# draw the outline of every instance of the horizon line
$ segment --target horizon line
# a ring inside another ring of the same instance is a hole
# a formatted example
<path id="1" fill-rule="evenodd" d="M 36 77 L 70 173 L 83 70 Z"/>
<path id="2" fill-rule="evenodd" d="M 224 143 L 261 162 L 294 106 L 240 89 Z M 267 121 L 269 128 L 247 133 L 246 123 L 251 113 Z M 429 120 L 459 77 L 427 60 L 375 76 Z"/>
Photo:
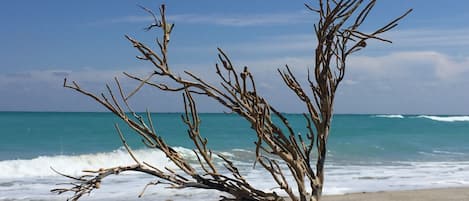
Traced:
<path id="1" fill-rule="evenodd" d="M 334 115 L 402 115 L 406 116 L 427 115 L 436 115 L 447 116 L 451 115 L 458 116 L 465 116 L 469 115 L 469 114 L 453 114 L 431 113 L 334 113 Z M 108 111 L 52 111 L 54 110 L 49 111 L 45 110 L 46 111 L 30 111 L 10 110 L 12 111 L 6 110 L 0 110 L 0 113 L 104 113 L 102 114 L 107 113 L 112 114 L 112 112 Z M 152 114 L 158 113 L 163 114 L 182 114 L 186 112 L 182 111 L 176 112 L 162 111 L 148 111 Z M 231 114 L 235 115 L 237 113 L 223 111 L 221 112 L 199 112 L 199 114 Z M 282 112 L 280 113 L 287 114 L 296 114 L 300 115 L 304 113 L 294 112 Z M 146 111 L 136 111 L 136 113 L 146 113 Z M 127 112 L 125 113 L 129 113 L 131 112 Z"/>

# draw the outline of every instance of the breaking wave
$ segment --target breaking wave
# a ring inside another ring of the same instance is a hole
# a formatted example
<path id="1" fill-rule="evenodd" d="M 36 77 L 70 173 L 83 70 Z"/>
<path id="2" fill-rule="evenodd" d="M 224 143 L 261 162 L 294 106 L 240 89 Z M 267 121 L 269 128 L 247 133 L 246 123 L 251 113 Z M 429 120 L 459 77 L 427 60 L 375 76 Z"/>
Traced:
<path id="1" fill-rule="evenodd" d="M 128 153 L 124 147 L 118 149 L 110 152 L 96 153 L 77 155 L 40 156 L 36 158 L 25 160 L 10 160 L 0 161 L 0 180 L 3 178 L 17 178 L 36 177 L 59 176 L 51 168 L 65 174 L 75 176 L 83 174 L 82 170 L 96 170 L 100 168 L 108 168 L 135 164 L 135 162 Z M 162 151 L 151 149 L 140 149 L 131 151 L 139 161 L 143 161 L 161 169 L 168 167 L 174 169 L 178 169 L 165 155 Z M 247 150 L 238 149 L 227 152 L 218 153 L 229 158 L 235 163 L 241 165 L 252 164 L 247 162 L 246 156 Z M 189 163 L 198 164 L 197 157 L 192 149 L 181 147 L 175 147 L 174 149 L 181 154 Z M 224 162 L 215 154 L 213 155 L 215 165 L 222 166 Z M 241 158 L 244 162 L 238 160 Z M 247 154 L 253 156 L 253 154 Z"/>
<path id="2" fill-rule="evenodd" d="M 425 115 L 421 115 L 416 118 L 423 118 L 430 119 L 435 121 L 446 122 L 469 122 L 469 116 L 435 116 Z"/>
<path id="3" fill-rule="evenodd" d="M 0 161 L 0 179 L 5 178 L 43 177 L 46 176 L 58 176 L 51 168 L 53 168 L 62 173 L 72 175 L 77 175 L 82 174 L 82 170 L 93 170 L 101 168 L 108 168 L 116 166 L 135 164 L 135 163 L 125 149 L 121 148 L 110 152 L 76 155 L 39 156 L 39 157 L 27 160 L 12 160 Z M 173 167 L 175 166 L 166 157 L 163 152 L 157 150 L 145 149 L 133 150 L 135 155 L 139 160 L 144 161 L 157 167 L 162 168 L 166 166 Z M 195 155 L 192 150 L 180 147 L 174 148 L 186 158 L 190 160 L 196 160 Z"/>
<path id="4" fill-rule="evenodd" d="M 386 118 L 404 118 L 404 116 L 402 115 L 398 115 L 395 114 L 391 115 L 376 115 L 373 117 Z"/>
<path id="5" fill-rule="evenodd" d="M 412 162 L 397 161 L 381 165 L 377 164 L 349 165 L 333 162 L 326 164 L 327 179 L 324 194 L 338 194 L 368 191 L 399 190 L 436 187 L 469 186 L 469 162 L 465 161 L 433 162 Z M 52 166 L 63 173 L 75 175 L 81 174 L 81 169 L 97 169 L 103 167 L 111 167 L 119 165 L 126 165 L 134 163 L 130 157 L 124 149 L 119 149 L 111 152 L 79 155 L 75 156 L 44 156 L 29 160 L 18 160 L 0 161 L 0 196 L 0 200 L 38 200 L 57 200 L 56 195 L 52 195 L 48 192 L 56 183 L 65 182 L 64 178 L 49 178 L 57 175 L 48 167 Z M 123 177 L 109 178 L 109 182 L 97 193 L 90 198 L 90 200 L 134 200 L 144 184 L 154 178 L 148 177 L 141 177 L 135 174 L 128 174 Z M 196 189 L 189 189 L 182 191 L 154 187 L 148 190 L 148 195 L 141 200 L 151 200 L 155 194 L 162 200 L 173 200 L 177 201 L 190 200 L 213 200 L 219 195 L 215 192 Z M 269 173 L 261 168 L 252 169 L 252 164 L 247 168 L 242 168 L 242 174 L 257 188 L 264 190 L 271 190 L 276 186 Z M 146 161 L 158 167 L 162 167 L 167 165 L 172 166 L 161 151 L 142 149 L 133 152 L 141 160 Z M 187 158 L 196 157 L 190 149 L 178 147 L 177 151 Z M 246 150 L 240 150 L 245 154 Z M 236 151 L 230 152 L 236 155 Z M 281 196 L 282 192 L 277 191 Z"/>

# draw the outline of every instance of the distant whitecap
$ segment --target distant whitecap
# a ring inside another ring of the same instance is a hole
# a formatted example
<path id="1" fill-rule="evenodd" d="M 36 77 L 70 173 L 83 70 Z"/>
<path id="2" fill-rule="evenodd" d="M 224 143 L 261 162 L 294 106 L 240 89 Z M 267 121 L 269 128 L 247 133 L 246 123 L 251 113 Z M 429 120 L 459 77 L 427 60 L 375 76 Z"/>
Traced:
<path id="1" fill-rule="evenodd" d="M 402 115 L 390 114 L 392 115 L 375 115 L 375 117 L 384 118 L 404 118 L 404 116 Z"/>
<path id="2" fill-rule="evenodd" d="M 435 116 L 425 115 L 421 115 L 416 118 L 423 118 L 430 119 L 435 121 L 448 122 L 461 122 L 468 121 L 469 123 L 469 116 Z"/>

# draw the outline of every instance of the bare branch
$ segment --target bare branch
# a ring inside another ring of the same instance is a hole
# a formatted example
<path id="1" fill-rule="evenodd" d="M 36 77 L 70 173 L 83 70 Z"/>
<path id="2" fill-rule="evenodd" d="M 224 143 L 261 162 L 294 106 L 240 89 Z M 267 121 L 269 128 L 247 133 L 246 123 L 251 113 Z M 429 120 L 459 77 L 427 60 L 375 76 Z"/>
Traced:
<path id="1" fill-rule="evenodd" d="M 303 115 L 306 121 L 307 135 L 299 134 L 284 115 L 267 101 L 257 90 L 254 76 L 245 65 L 239 73 L 229 57 L 222 49 L 218 48 L 218 63 L 215 67 L 220 83 L 213 85 L 192 72 L 184 71 L 184 78 L 173 72 L 168 62 L 168 47 L 174 24 L 166 22 L 166 8 L 163 4 L 159 10 L 159 16 L 149 9 L 139 6 L 146 12 L 150 14 L 154 22 L 145 30 L 158 30 L 161 35 L 156 41 L 159 51 L 154 51 L 148 46 L 129 36 L 124 36 L 139 52 L 138 59 L 150 62 L 156 69 L 144 78 L 125 73 L 128 79 L 139 81 L 135 88 L 126 96 L 118 79 L 115 80 L 121 101 L 116 98 L 110 86 L 106 85 L 110 100 L 104 94 L 96 95 L 83 89 L 75 82 L 69 84 L 65 78 L 62 86 L 72 89 L 93 99 L 117 116 L 141 137 L 143 143 L 149 147 L 161 150 L 179 171 L 167 167 L 163 170 L 145 162 L 141 162 L 134 156 L 117 124 L 116 129 L 124 146 L 137 164 L 91 171 L 84 171 L 85 175 L 78 177 L 69 176 L 56 172 L 72 180 L 70 188 L 58 188 L 51 191 L 59 194 L 67 192 L 75 193 L 70 199 L 75 200 L 99 187 L 101 180 L 108 176 L 126 171 L 138 171 L 155 176 L 159 179 L 146 184 L 139 196 L 143 195 L 149 185 L 166 185 L 172 188 L 194 188 L 211 189 L 230 194 L 231 198 L 222 196 L 221 200 L 260 200 L 265 201 L 284 200 L 274 192 L 265 192 L 255 188 L 249 184 L 232 161 L 220 154 L 216 154 L 224 163 L 223 167 L 216 167 L 213 156 L 213 152 L 208 146 L 208 140 L 200 134 L 200 120 L 193 95 L 197 94 L 213 99 L 230 111 L 237 114 L 249 123 L 256 134 L 255 150 L 256 158 L 254 166 L 258 163 L 269 173 L 278 185 L 292 201 L 319 201 L 324 183 L 324 165 L 327 151 L 326 147 L 333 114 L 333 105 L 337 88 L 345 76 L 347 58 L 353 53 L 367 47 L 367 39 L 391 42 L 380 35 L 396 27 L 399 21 L 409 14 L 410 10 L 383 26 L 370 33 L 362 32 L 361 27 L 376 4 L 376 0 L 319 0 L 316 7 L 305 4 L 306 8 L 318 14 L 319 18 L 314 27 L 317 42 L 313 66 L 308 72 L 307 81 L 310 91 L 303 87 L 287 65 L 284 70 L 278 70 L 281 78 L 285 84 L 307 108 L 307 112 Z M 166 142 L 155 130 L 150 113 L 146 111 L 146 118 L 132 110 L 128 100 L 140 91 L 144 85 L 166 92 L 183 92 L 185 114 L 181 117 L 187 128 L 188 139 L 196 146 L 194 150 L 198 163 L 192 164 Z M 286 170 L 292 175 L 298 191 L 294 192 L 286 177 Z M 224 168 L 229 171 L 230 175 L 220 174 L 219 168 Z M 316 161 L 311 164 L 313 149 L 317 155 Z M 171 82 L 154 81 L 162 78 Z M 124 109 L 120 106 L 122 102 L 126 105 Z"/>

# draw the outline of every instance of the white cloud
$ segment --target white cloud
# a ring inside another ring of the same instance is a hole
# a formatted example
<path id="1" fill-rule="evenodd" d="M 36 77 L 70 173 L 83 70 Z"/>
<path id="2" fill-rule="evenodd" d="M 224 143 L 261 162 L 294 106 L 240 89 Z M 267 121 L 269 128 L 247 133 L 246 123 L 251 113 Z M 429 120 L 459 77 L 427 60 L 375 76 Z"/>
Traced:
<path id="1" fill-rule="evenodd" d="M 292 24 L 310 22 L 310 17 L 306 13 L 301 11 L 296 12 L 282 13 L 256 14 L 230 15 L 220 14 L 202 15 L 198 14 L 194 14 L 172 15 L 167 18 L 176 22 L 199 24 L 211 24 L 229 26 L 248 26 L 271 25 L 285 25 Z"/>
<path id="2" fill-rule="evenodd" d="M 461 79 L 465 73 L 469 73 L 469 57 L 462 58 L 458 58 L 438 52 L 430 51 L 404 51 L 402 52 L 395 52 L 381 56 L 351 56 L 348 61 L 348 66 L 347 73 L 360 73 L 369 78 L 380 79 L 384 77 L 403 78 L 417 77 L 436 78 L 440 80 Z M 281 57 L 260 59 L 237 61 L 240 65 L 248 65 L 253 71 L 266 71 L 275 70 L 282 67 L 287 64 L 294 69 L 298 69 L 304 72 L 308 66 L 311 67 L 314 62 L 313 58 L 308 56 L 301 56 L 297 57 L 289 56 Z"/>
<path id="3" fill-rule="evenodd" d="M 302 71 L 306 70 L 307 66 L 310 66 L 313 62 L 313 58 L 307 57 L 296 57 L 284 56 L 286 57 L 269 58 L 261 59 L 247 60 L 237 61 L 235 62 L 241 65 L 246 65 L 254 72 L 265 73 L 269 71 L 273 72 L 277 72 L 278 67 L 279 68 L 284 68 L 287 64 L 293 71 L 297 71 L 298 69 Z"/>
<path id="4" fill-rule="evenodd" d="M 14 85 L 16 86 L 20 85 L 25 86 L 39 83 L 48 85 L 57 86 L 61 86 L 65 77 L 70 81 L 76 81 L 79 83 L 84 83 L 96 85 L 97 84 L 102 84 L 114 81 L 114 77 L 124 77 L 123 72 L 127 72 L 132 73 L 138 75 L 145 75 L 151 72 L 152 69 L 147 69 L 141 68 L 124 70 L 107 70 L 87 68 L 86 69 L 74 70 L 62 69 L 40 70 L 35 70 L 22 72 L 10 73 L 6 73 L 0 74 L 0 86 Z"/>
<path id="5" fill-rule="evenodd" d="M 345 79 L 344 81 L 343 79 L 343 84 L 346 85 L 354 85 L 360 83 L 357 81 L 349 79 Z"/>
<path id="6" fill-rule="evenodd" d="M 135 15 L 131 15 L 129 16 L 128 16 L 117 18 L 114 19 L 101 21 L 103 23 L 129 23 L 146 22 L 152 22 L 153 20 L 153 18 L 152 17 L 147 15 L 143 16 Z"/>
<path id="7" fill-rule="evenodd" d="M 377 41 L 370 41 L 367 48 L 363 51 L 368 55 L 380 55 L 387 54 L 389 50 L 400 51 L 431 51 L 449 54 L 455 57 L 465 57 L 469 56 L 467 49 L 469 45 L 469 28 L 440 29 L 436 28 L 431 28 L 427 29 L 411 29 L 403 30 L 397 29 L 384 34 L 381 36 L 392 41 L 392 44 L 388 44 Z"/>
<path id="8" fill-rule="evenodd" d="M 458 82 L 465 80 L 469 75 L 469 57 L 461 58 L 433 51 L 404 51 L 402 52 L 395 52 L 381 56 L 351 56 L 349 59 L 344 84 L 349 85 L 356 85 L 360 83 L 373 82 L 379 81 L 383 83 L 401 82 L 414 83 L 417 85 L 425 85 L 442 84 Z M 271 82 L 277 75 L 277 68 L 282 69 L 285 65 L 289 65 L 293 72 L 300 78 L 306 78 L 307 68 L 311 68 L 314 63 L 314 59 L 310 56 L 285 56 L 281 57 L 268 57 L 261 59 L 243 60 L 233 61 L 239 69 L 246 64 L 256 77 L 262 78 L 264 82 Z"/>
<path id="9" fill-rule="evenodd" d="M 178 24 L 180 23 L 191 24 L 219 25 L 226 26 L 235 26 L 239 27 L 248 26 L 281 25 L 295 24 L 302 23 L 311 22 L 311 15 L 303 11 L 296 11 L 298 12 L 278 13 L 250 14 L 242 14 L 244 15 L 236 14 L 176 14 L 167 16 L 168 21 L 174 22 Z M 146 22 L 150 22 L 154 19 L 149 16 L 134 16 L 128 16 L 97 22 L 91 24 L 114 23 L 125 23 Z"/>
<path id="10" fill-rule="evenodd" d="M 249 41 L 244 43 L 230 44 L 226 45 L 228 51 L 250 53 L 262 54 L 277 53 L 283 53 L 287 55 L 291 52 L 295 52 L 302 51 L 311 55 L 316 45 L 317 45 L 315 35 L 311 34 L 297 34 L 274 36 L 267 36 L 261 40 L 255 41 Z"/>
<path id="11" fill-rule="evenodd" d="M 437 53 L 439 57 L 446 55 L 451 60 L 463 59 L 469 56 L 469 51 L 466 50 L 469 45 L 469 29 L 437 30 L 430 29 L 420 30 L 402 30 L 390 32 L 382 37 L 392 40 L 393 44 L 384 43 L 379 41 L 370 41 L 366 49 L 355 55 L 369 55 L 374 56 L 389 57 L 390 51 L 408 52 L 406 54 L 410 56 L 409 53 L 414 51 L 415 57 L 425 57 L 433 53 Z M 226 52 L 234 55 L 238 55 L 250 57 L 270 57 L 274 58 L 281 57 L 301 57 L 314 54 L 314 49 L 316 45 L 316 39 L 314 33 L 302 33 L 278 35 L 272 35 L 258 36 L 255 40 L 249 39 L 238 41 L 222 43 L 221 45 Z M 209 52 L 213 52 L 213 47 L 220 44 L 213 44 L 212 46 L 205 44 L 179 48 L 183 53 L 193 53 L 202 51 Z"/>
<path id="12" fill-rule="evenodd" d="M 338 103 L 338 112 L 396 112 L 419 113 L 433 112 L 446 113 L 456 113 L 469 99 L 461 95 L 460 90 L 469 86 L 469 58 L 459 58 L 433 51 L 408 51 L 406 52 L 397 52 L 381 56 L 354 56 L 350 58 L 345 80 L 339 90 Z M 12 97 L 16 96 L 20 97 L 29 96 L 32 101 L 36 97 L 48 96 L 48 99 L 62 100 L 60 96 L 67 96 L 72 101 L 75 93 L 67 92 L 61 86 L 64 77 L 75 80 L 86 88 L 98 92 L 105 90 L 104 82 L 112 83 L 113 76 L 119 76 L 123 71 L 135 73 L 139 75 L 145 75 L 152 71 L 151 67 L 146 68 L 139 68 L 115 70 L 92 69 L 72 70 L 59 69 L 18 73 L 0 74 L 0 90 Z M 244 65 L 248 65 L 256 80 L 260 91 L 269 101 L 283 111 L 296 112 L 304 111 L 303 105 L 295 103 L 295 95 L 285 87 L 277 72 L 277 68 L 283 68 L 286 63 L 291 67 L 300 82 L 305 83 L 306 77 L 306 68 L 312 66 L 313 60 L 312 56 L 294 57 L 287 56 L 281 57 L 246 60 L 233 60 L 240 71 Z M 143 91 L 142 96 L 135 99 L 141 111 L 148 107 L 163 111 L 177 111 L 181 109 L 179 103 L 167 103 L 166 99 L 173 97 L 175 101 L 180 99 L 179 94 L 160 93 L 153 91 Z M 218 83 L 213 66 L 199 64 L 194 68 L 188 69 L 214 84 Z M 202 111 L 218 111 L 213 109 L 213 102 L 206 103 L 202 101 L 200 105 Z M 136 83 L 129 82 L 124 91 L 132 90 Z M 55 103 L 64 108 L 71 108 L 73 104 L 65 103 Z M 163 101 L 166 105 L 150 102 L 157 99 Z M 174 64 L 175 70 L 180 71 L 183 65 Z M 438 106 L 444 101 L 452 103 Z M 86 108 L 93 108 L 91 101 Z M 14 104 L 14 98 L 11 98 L 10 104 Z M 445 99 L 441 97 L 461 97 Z M 31 104 L 30 102 L 25 102 L 24 105 Z"/>
<path id="13" fill-rule="evenodd" d="M 153 70 L 151 68 L 143 68 L 116 70 L 90 69 L 92 68 L 76 70 L 59 69 L 51 70 L 39 70 L 16 73 L 0 73 L 0 93 L 4 95 L 0 105 L 0 110 L 17 111 L 105 111 L 105 109 L 88 97 L 63 87 L 63 81 L 66 76 L 69 81 L 76 81 L 83 88 L 95 94 L 106 93 L 106 83 L 115 90 L 117 88 L 113 80 L 115 76 L 119 77 L 124 91 L 128 93 L 134 89 L 138 84 L 137 82 L 125 77 L 122 73 L 124 71 L 140 76 L 148 75 Z M 141 92 L 135 95 L 130 101 L 136 111 L 144 111 L 148 109 L 152 111 L 160 111 L 169 112 L 182 111 L 181 97 L 179 93 L 166 93 L 157 91 L 150 87 L 143 87 Z"/>
<path id="14" fill-rule="evenodd" d="M 456 79 L 467 78 L 467 77 L 469 70 L 469 57 L 467 57 L 461 60 L 455 60 L 445 55 L 441 54 L 436 54 L 431 58 L 435 63 L 437 76 L 442 79 L 448 80 L 449 79 Z"/>
<path id="15" fill-rule="evenodd" d="M 469 73 L 469 57 L 463 58 L 456 58 L 442 53 L 430 51 L 410 51 L 406 52 L 396 52 L 381 56 L 351 56 L 349 60 L 345 83 L 349 85 L 355 85 L 365 80 L 380 80 L 384 79 L 417 81 L 422 81 L 445 82 L 455 80 L 464 80 Z M 101 83 L 112 80 L 115 76 L 122 77 L 122 72 L 128 72 L 142 76 L 146 75 L 152 71 L 152 67 L 145 68 L 141 68 L 118 69 L 106 70 L 89 68 L 78 70 L 56 69 L 37 71 L 38 70 L 16 73 L 6 73 L 0 74 L 0 83 L 23 82 L 55 82 L 63 80 L 64 76 L 70 80 L 74 80 L 91 83 Z M 255 76 L 264 79 L 277 75 L 277 68 L 283 69 L 285 65 L 289 65 L 293 72 L 299 76 L 306 76 L 307 68 L 312 66 L 315 60 L 310 56 L 285 56 L 281 57 L 269 57 L 246 60 L 233 60 L 234 64 L 241 70 L 243 66 L 248 66 Z M 214 64 L 200 64 L 192 65 L 174 64 L 174 69 L 183 75 L 182 71 L 189 66 L 194 73 L 206 76 L 210 80 L 215 80 Z"/>
<path id="16" fill-rule="evenodd" d="M 390 53 L 382 56 L 352 56 L 349 61 L 345 79 L 339 89 L 338 112 L 348 112 L 355 113 L 372 112 L 433 113 L 460 113 L 469 109 L 462 109 L 469 99 L 469 95 L 461 95 L 460 89 L 469 87 L 469 57 L 461 58 L 434 51 L 407 51 Z M 313 65 L 313 58 L 305 56 L 303 57 L 281 57 L 238 61 L 238 66 L 248 65 L 253 73 L 264 95 L 275 105 L 279 106 L 282 111 L 304 111 L 302 107 L 294 102 L 296 98 L 284 85 L 276 70 L 287 64 L 291 67 L 299 81 L 306 87 L 306 68 Z M 451 101 L 451 105 L 446 104 Z"/>
<path id="17" fill-rule="evenodd" d="M 441 81 L 458 80 L 464 77 L 465 73 L 469 73 L 469 57 L 461 59 L 452 57 L 442 53 L 431 51 L 415 51 L 411 52 L 397 52 L 382 56 L 375 57 L 365 56 L 361 56 L 351 57 L 349 64 L 351 73 L 357 74 L 364 73 L 367 77 L 371 77 L 375 79 L 381 79 L 386 77 L 396 79 L 412 79 L 419 80 L 419 78 L 431 79 L 435 78 Z"/>
<path id="18" fill-rule="evenodd" d="M 469 45 L 469 29 L 465 28 L 455 28 L 453 29 L 422 29 L 400 30 L 395 30 L 390 32 L 386 34 L 386 37 L 391 38 L 395 42 L 401 45 L 406 46 L 428 47 L 430 46 L 434 47 L 449 46 L 465 46 Z"/>

